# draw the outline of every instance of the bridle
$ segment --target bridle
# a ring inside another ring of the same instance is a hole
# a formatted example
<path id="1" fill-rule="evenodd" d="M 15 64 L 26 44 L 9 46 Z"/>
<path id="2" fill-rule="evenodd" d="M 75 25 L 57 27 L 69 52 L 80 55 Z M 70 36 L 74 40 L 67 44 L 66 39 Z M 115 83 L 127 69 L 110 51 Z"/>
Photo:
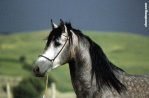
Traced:
<path id="1" fill-rule="evenodd" d="M 43 57 L 52 62 L 53 64 L 54 61 L 58 56 L 64 48 L 66 44 L 69 39 L 69 36 L 62 35 L 66 37 L 66 40 L 64 44 L 60 50 L 53 59 L 51 59 L 47 57 L 42 54 L 41 54 L 37 57 Z"/>

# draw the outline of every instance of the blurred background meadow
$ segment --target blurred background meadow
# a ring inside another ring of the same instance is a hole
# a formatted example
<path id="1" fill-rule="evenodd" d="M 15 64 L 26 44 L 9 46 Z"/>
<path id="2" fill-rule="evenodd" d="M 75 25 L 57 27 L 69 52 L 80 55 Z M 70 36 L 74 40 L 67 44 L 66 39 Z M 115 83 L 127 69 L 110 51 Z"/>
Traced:
<path id="1" fill-rule="evenodd" d="M 50 18 L 59 25 L 59 19 L 63 19 L 65 21 L 70 22 L 74 28 L 79 29 L 86 35 L 87 35 L 94 41 L 101 46 L 108 58 L 116 65 L 121 68 L 125 71 L 130 74 L 149 74 L 149 26 L 147 27 L 144 26 L 145 5 L 146 1 L 149 4 L 148 0 L 137 1 L 133 0 L 129 1 L 120 1 L 116 0 L 106 1 L 78 1 L 80 0 L 72 1 L 68 0 L 62 1 L 47 0 L 43 1 L 37 0 L 28 1 L 22 0 L 23 1 L 15 0 L 17 1 L 7 0 L 8 1 L 2 0 L 0 2 L 0 98 L 8 98 L 8 85 L 10 88 L 11 98 L 36 98 L 41 97 L 44 91 L 46 78 L 36 78 L 33 74 L 32 70 L 32 66 L 38 56 L 43 50 L 46 44 L 46 40 L 44 40 L 49 34 L 51 28 L 50 25 Z M 69 71 L 69 66 L 66 64 L 49 72 L 49 87 L 52 82 L 56 83 L 57 94 L 57 98 L 75 98 L 75 97 L 71 83 Z"/>

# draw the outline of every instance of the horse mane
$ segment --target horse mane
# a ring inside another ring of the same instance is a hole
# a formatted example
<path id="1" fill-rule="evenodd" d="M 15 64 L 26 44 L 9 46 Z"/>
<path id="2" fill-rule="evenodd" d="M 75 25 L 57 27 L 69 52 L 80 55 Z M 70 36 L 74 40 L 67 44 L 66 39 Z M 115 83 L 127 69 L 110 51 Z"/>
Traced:
<path id="1" fill-rule="evenodd" d="M 102 89 L 103 86 L 106 86 L 110 88 L 111 90 L 112 86 L 118 93 L 120 93 L 124 90 L 126 90 L 126 88 L 117 78 L 115 72 L 119 72 L 120 71 L 124 72 L 123 70 L 117 67 L 109 61 L 102 49 L 101 47 L 91 40 L 88 36 L 84 35 L 81 31 L 73 28 L 72 27 L 70 23 L 65 23 L 65 24 L 67 27 L 68 31 L 71 30 L 73 30 L 76 35 L 78 36 L 79 40 L 83 40 L 83 38 L 86 38 L 88 41 L 90 45 L 89 49 L 90 57 L 91 55 L 92 66 L 91 64 L 92 68 L 92 73 L 91 71 L 92 77 L 95 75 L 96 81 L 97 87 L 98 85 L 98 90 Z M 70 31 L 69 33 L 71 33 Z"/>
<path id="2" fill-rule="evenodd" d="M 118 93 L 122 93 L 121 92 L 126 89 L 124 85 L 117 79 L 115 72 L 122 71 L 123 71 L 123 70 L 117 67 L 109 61 L 105 54 L 104 53 L 100 46 L 95 43 L 90 39 L 89 40 L 91 46 L 90 47 L 90 53 L 92 64 L 92 75 L 96 74 L 95 75 L 97 84 L 99 88 L 102 88 L 103 86 L 107 86 L 111 88 L 113 87 Z"/>

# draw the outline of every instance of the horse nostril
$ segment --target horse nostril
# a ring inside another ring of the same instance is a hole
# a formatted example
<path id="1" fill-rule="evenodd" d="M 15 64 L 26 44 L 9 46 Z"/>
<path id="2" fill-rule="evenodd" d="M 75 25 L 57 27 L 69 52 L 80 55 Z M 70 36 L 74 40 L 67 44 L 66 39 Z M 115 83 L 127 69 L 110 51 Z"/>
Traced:
<path id="1" fill-rule="evenodd" d="M 36 66 L 36 69 L 35 67 L 33 71 L 35 72 L 39 72 L 40 71 L 38 66 L 37 68 Z"/>

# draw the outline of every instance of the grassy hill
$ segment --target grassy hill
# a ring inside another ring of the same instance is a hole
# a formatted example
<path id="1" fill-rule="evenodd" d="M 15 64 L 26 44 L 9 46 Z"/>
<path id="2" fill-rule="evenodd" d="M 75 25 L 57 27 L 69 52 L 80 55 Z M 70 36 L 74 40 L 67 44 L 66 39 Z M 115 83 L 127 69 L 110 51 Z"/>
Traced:
<path id="1" fill-rule="evenodd" d="M 134 74 L 149 74 L 149 37 L 148 37 L 137 35 L 122 33 L 118 33 L 90 32 L 85 32 L 84 34 L 88 35 L 88 36 L 101 46 L 109 59 L 111 61 L 116 65 L 121 68 L 125 70 L 127 73 Z M 33 74 L 23 69 L 23 64 L 19 61 L 20 57 L 24 56 L 29 64 L 33 64 L 37 57 L 43 50 L 46 42 L 44 39 L 48 36 L 49 32 L 50 31 L 42 31 L 38 32 L 34 32 L 18 34 L 6 35 L 0 35 L 0 74 L 2 75 L 19 76 L 26 77 Z M 57 88 L 62 91 L 67 91 L 72 90 L 71 82 L 69 73 L 69 69 L 68 65 L 66 65 L 58 68 L 48 73 L 56 80 Z"/>

